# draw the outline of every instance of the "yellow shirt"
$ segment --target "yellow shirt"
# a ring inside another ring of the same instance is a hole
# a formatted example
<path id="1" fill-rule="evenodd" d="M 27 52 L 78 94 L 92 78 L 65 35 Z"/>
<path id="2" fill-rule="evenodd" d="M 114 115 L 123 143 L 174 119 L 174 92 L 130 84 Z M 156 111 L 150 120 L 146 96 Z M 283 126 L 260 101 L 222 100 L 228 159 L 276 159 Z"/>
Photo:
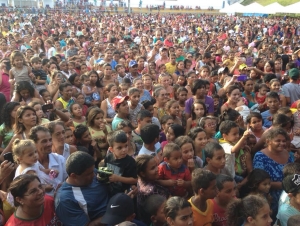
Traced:
<path id="1" fill-rule="evenodd" d="M 170 73 L 168 74 L 173 75 L 175 73 L 176 69 L 176 64 L 174 65 L 171 64 L 171 62 L 169 62 L 165 64 L 167 73 Z"/>
<path id="2" fill-rule="evenodd" d="M 228 67 L 229 69 L 229 70 L 233 67 L 235 63 L 234 60 L 232 60 L 228 59 L 224 61 L 223 64 L 224 65 Z"/>
<path id="3" fill-rule="evenodd" d="M 203 212 L 200 210 L 195 206 L 194 205 L 191 200 L 192 200 L 192 198 L 188 200 L 190 203 L 192 207 L 193 215 L 193 220 L 194 226 L 212 226 L 213 218 L 213 202 L 212 200 L 208 200 L 206 201 L 207 205 L 207 208 L 205 212 Z"/>

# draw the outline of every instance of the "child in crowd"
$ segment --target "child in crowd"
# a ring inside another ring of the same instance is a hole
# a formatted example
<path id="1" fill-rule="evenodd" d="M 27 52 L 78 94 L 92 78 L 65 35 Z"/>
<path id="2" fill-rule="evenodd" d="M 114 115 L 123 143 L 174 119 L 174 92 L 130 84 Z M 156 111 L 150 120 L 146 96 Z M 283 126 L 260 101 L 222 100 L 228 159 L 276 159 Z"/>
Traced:
<path id="1" fill-rule="evenodd" d="M 271 204 L 271 199 L 272 199 L 269 193 L 271 186 L 271 179 L 269 174 L 265 171 L 261 169 L 255 169 L 248 175 L 247 180 L 246 186 L 249 190 L 249 194 L 252 195 L 260 195 L 264 197 L 268 200 L 269 204 Z"/>
<path id="2" fill-rule="evenodd" d="M 195 149 L 195 156 L 198 156 L 204 163 L 205 159 L 204 148 L 207 143 L 207 137 L 205 132 L 202 128 L 198 127 L 194 127 L 188 134 L 188 135 L 193 141 L 193 142 Z"/>
<path id="3" fill-rule="evenodd" d="M 140 99 L 140 91 L 136 88 L 133 87 L 128 90 L 129 101 L 128 99 L 129 111 L 129 118 L 134 128 L 138 127 L 137 126 L 137 116 L 138 112 L 139 112 L 143 109 L 144 109 L 143 105 L 139 103 Z"/>
<path id="4" fill-rule="evenodd" d="M 83 116 L 82 107 L 80 104 L 76 103 L 72 103 L 70 106 L 69 110 L 73 120 L 73 123 L 74 127 L 75 127 L 81 124 L 84 125 L 86 125 L 86 118 L 87 117 Z"/>
<path id="5" fill-rule="evenodd" d="M 165 145 L 169 143 L 173 143 L 177 137 L 182 136 L 183 136 L 185 132 L 184 128 L 180 125 L 176 124 L 173 124 L 169 126 L 167 130 L 166 137 L 166 141 L 163 141 L 161 144 L 162 149 L 163 149 Z"/>
<path id="6" fill-rule="evenodd" d="M 169 94 L 169 98 L 173 98 L 174 96 L 174 92 L 172 86 L 170 86 L 170 76 L 167 74 L 160 74 L 158 79 L 158 83 L 162 85 Z"/>
<path id="7" fill-rule="evenodd" d="M 182 157 L 183 163 L 184 164 L 189 168 L 190 172 L 197 168 L 201 168 L 203 167 L 203 163 L 202 159 L 195 155 L 193 142 L 191 138 L 187 136 L 181 136 L 177 138 L 176 138 L 174 143 L 178 145 L 180 148 L 182 153 Z"/>
<path id="8" fill-rule="evenodd" d="M 163 157 L 163 161 L 158 167 L 159 178 L 160 180 L 159 182 L 160 184 L 169 188 L 170 192 L 173 196 L 188 197 L 188 190 L 191 184 L 191 176 L 188 167 L 183 164 L 182 158 L 182 154 L 179 146 L 175 144 L 171 143 L 164 146 Z"/>
<path id="9" fill-rule="evenodd" d="M 198 100 L 192 104 L 191 118 L 187 119 L 186 132 L 187 135 L 190 130 L 190 129 L 196 127 L 198 124 L 201 118 L 206 116 L 206 107 L 204 103 Z"/>
<path id="10" fill-rule="evenodd" d="M 144 109 L 149 111 L 152 115 L 152 123 L 158 126 L 159 128 L 160 129 L 161 129 L 161 125 L 158 119 L 158 118 L 153 116 L 154 111 L 154 107 L 153 106 L 156 102 L 156 101 L 153 97 L 153 99 L 150 100 L 152 101 L 146 100 L 141 103 L 143 105 Z"/>
<path id="11" fill-rule="evenodd" d="M 161 142 L 166 141 L 166 134 L 168 129 L 170 125 L 174 124 L 174 122 L 173 118 L 169 115 L 165 115 L 161 118 L 160 123 L 161 121 L 162 131 L 160 133 L 160 143 L 163 143 Z"/>
<path id="12" fill-rule="evenodd" d="M 219 129 L 222 135 L 223 139 L 220 139 L 219 141 L 225 152 L 226 162 L 226 164 L 225 164 L 228 169 L 230 173 L 232 178 L 236 177 L 235 176 L 235 155 L 237 155 L 238 156 L 241 149 L 246 141 L 247 138 L 250 132 L 246 130 L 241 138 L 239 136 L 239 129 L 238 125 L 234 122 L 227 120 L 223 122 L 222 122 Z"/>
<path id="13" fill-rule="evenodd" d="M 137 127 L 136 129 L 132 131 L 132 139 L 136 146 L 137 146 L 137 149 L 139 152 L 143 145 L 143 141 L 141 137 L 141 130 L 145 125 L 150 124 L 151 124 L 152 120 L 152 115 L 149 111 L 145 110 L 141 110 L 137 115 Z"/>
<path id="14" fill-rule="evenodd" d="M 148 221 L 152 223 L 150 224 L 153 226 L 164 226 L 166 222 L 165 216 L 163 213 L 164 208 L 166 203 L 166 198 L 163 196 L 156 194 L 155 194 L 150 196 L 145 200 L 145 204 L 144 206 L 147 217 L 148 218 L 144 220 L 145 223 L 147 219 Z"/>
<path id="15" fill-rule="evenodd" d="M 236 199 L 228 205 L 227 210 L 227 226 L 248 225 L 259 226 L 266 225 L 270 226 L 272 222 L 272 219 L 270 215 L 271 211 L 267 200 L 263 197 L 255 195 L 250 195 L 242 199 Z"/>
<path id="16" fill-rule="evenodd" d="M 217 192 L 216 181 L 216 175 L 211 172 L 207 170 L 199 169 L 195 169 L 192 174 L 192 187 L 194 194 L 189 200 L 192 207 L 193 213 L 193 218 L 194 225 L 198 225 L 200 222 L 200 225 L 211 225 L 213 221 L 213 203 L 212 199 L 216 197 Z"/>
<path id="17" fill-rule="evenodd" d="M 255 97 L 256 102 L 259 104 L 259 110 L 265 110 L 266 106 L 266 95 L 268 91 L 268 86 L 264 83 L 260 84 L 259 87 L 258 92 L 256 92 Z"/>
<path id="18" fill-rule="evenodd" d="M 248 106 L 247 107 L 248 103 L 248 102 L 246 98 L 244 97 L 240 97 L 239 102 L 238 100 L 237 107 L 234 109 L 239 112 L 239 113 L 243 118 L 244 122 L 246 122 L 247 117 L 250 113 L 250 110 Z"/>
<path id="19" fill-rule="evenodd" d="M 85 97 L 83 93 L 79 93 L 75 94 L 76 103 L 78 103 L 82 108 L 82 114 L 83 116 L 87 116 L 88 107 L 85 103 Z"/>
<path id="20" fill-rule="evenodd" d="M 129 120 L 129 107 L 127 101 L 129 98 L 128 96 L 122 97 L 117 96 L 112 99 L 112 106 L 116 113 L 116 114 L 112 121 L 112 130 L 116 130 L 118 124 L 122 121 Z"/>
<path id="21" fill-rule="evenodd" d="M 94 92 L 97 92 L 97 88 L 95 87 L 91 88 L 90 83 L 90 77 L 87 75 L 84 74 L 80 76 L 80 79 L 83 84 L 82 87 L 82 92 L 85 96 L 85 104 L 89 105 L 87 106 L 91 105 L 92 99 L 93 101 L 93 96 L 92 96 Z"/>
<path id="22" fill-rule="evenodd" d="M 117 130 L 121 130 L 126 133 L 128 141 L 128 155 L 134 158 L 137 156 L 138 152 L 137 153 L 137 148 L 136 144 L 132 141 L 132 132 L 134 129 L 132 125 L 129 121 L 122 121 L 118 124 L 117 129 Z"/>
<path id="23" fill-rule="evenodd" d="M 208 170 L 215 174 L 216 175 L 222 174 L 232 177 L 230 173 L 225 165 L 226 163 L 225 152 L 221 145 L 219 143 L 215 142 L 209 142 L 211 143 L 207 143 L 204 149 L 205 157 L 205 165 L 204 169 Z"/>
<path id="24" fill-rule="evenodd" d="M 269 109 L 269 110 L 262 112 L 261 114 L 264 122 L 263 126 L 270 128 L 272 124 L 272 122 L 270 118 L 271 117 L 275 114 L 276 114 L 278 110 L 280 107 L 280 99 L 279 95 L 275 92 L 269 92 L 266 96 L 266 104 Z"/>
<path id="25" fill-rule="evenodd" d="M 136 171 L 135 162 L 133 158 L 128 155 L 128 146 L 127 137 L 124 131 L 115 131 L 108 134 L 107 139 L 109 145 L 109 149 L 110 153 L 105 157 L 104 162 L 105 167 L 113 171 L 113 175 L 109 176 L 110 186 L 110 196 L 118 193 L 124 193 L 125 191 L 135 187 L 134 185 L 137 183 L 137 175 Z"/>
<path id="26" fill-rule="evenodd" d="M 179 105 L 178 101 L 174 100 L 171 100 L 166 103 L 165 108 L 168 114 L 173 118 L 174 124 L 182 125 L 182 122 L 179 116 L 180 112 L 179 109 Z"/>
<path id="27" fill-rule="evenodd" d="M 236 198 L 236 185 L 233 179 L 229 176 L 222 174 L 221 174 L 217 176 L 216 181 L 216 185 L 218 190 L 216 196 L 213 200 L 213 207 L 214 219 L 212 225 L 213 226 L 223 226 L 227 224 L 227 220 L 226 209 L 230 202 Z"/>
<path id="28" fill-rule="evenodd" d="M 72 129 L 69 127 L 65 127 L 65 142 L 70 145 L 74 145 L 74 138 Z"/>
<path id="29" fill-rule="evenodd" d="M 112 123 L 113 119 L 116 114 L 115 110 L 112 105 L 113 104 L 112 101 L 118 94 L 118 87 L 113 83 L 106 85 L 105 88 L 105 95 L 106 99 L 104 99 L 101 103 L 101 108 L 104 112 L 104 117 L 107 123 Z M 127 89 L 126 91 L 126 95 L 121 97 L 127 98 Z"/>
<path id="30" fill-rule="evenodd" d="M 160 144 L 158 141 L 159 141 L 159 129 L 157 125 L 151 124 L 146 124 L 141 130 L 140 136 L 143 141 L 143 145 L 140 150 L 138 155 L 145 154 L 154 156 L 158 157 L 157 158 L 159 164 L 162 160 L 161 156 L 162 154 Z"/>
<path id="31" fill-rule="evenodd" d="M 47 75 L 45 71 L 42 70 L 42 63 L 40 58 L 38 57 L 32 57 L 30 60 L 32 68 L 32 73 L 34 74 L 35 78 L 35 88 L 39 91 L 43 89 L 46 89 L 47 83 L 46 84 L 47 79 Z"/>

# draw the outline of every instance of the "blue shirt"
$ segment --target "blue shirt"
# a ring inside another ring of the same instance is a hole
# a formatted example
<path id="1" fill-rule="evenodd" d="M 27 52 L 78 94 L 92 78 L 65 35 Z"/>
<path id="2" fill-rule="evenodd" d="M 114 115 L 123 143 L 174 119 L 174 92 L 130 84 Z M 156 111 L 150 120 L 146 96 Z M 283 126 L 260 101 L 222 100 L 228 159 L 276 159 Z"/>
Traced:
<path id="1" fill-rule="evenodd" d="M 60 43 L 60 47 L 65 47 L 66 45 L 65 39 L 64 41 L 63 39 L 59 41 Z"/>
<path id="2" fill-rule="evenodd" d="M 55 209 L 57 217 L 60 219 L 64 226 L 85 225 L 89 222 L 94 220 L 104 215 L 108 201 L 108 194 L 107 189 L 105 185 L 98 182 L 95 175 L 93 181 L 89 186 L 83 187 L 77 187 L 65 182 L 61 186 L 58 191 L 55 198 Z"/>
<path id="3" fill-rule="evenodd" d="M 144 89 L 143 96 L 142 94 L 139 102 L 140 103 L 141 103 L 146 100 L 152 101 L 151 100 L 151 95 L 149 91 L 145 90 Z"/>
<path id="4" fill-rule="evenodd" d="M 271 116 L 272 116 L 270 112 L 269 111 L 269 110 L 262 112 L 261 115 L 263 119 L 264 124 L 263 125 L 264 127 L 269 128 L 272 126 L 272 120 L 271 122 L 268 118 Z"/>

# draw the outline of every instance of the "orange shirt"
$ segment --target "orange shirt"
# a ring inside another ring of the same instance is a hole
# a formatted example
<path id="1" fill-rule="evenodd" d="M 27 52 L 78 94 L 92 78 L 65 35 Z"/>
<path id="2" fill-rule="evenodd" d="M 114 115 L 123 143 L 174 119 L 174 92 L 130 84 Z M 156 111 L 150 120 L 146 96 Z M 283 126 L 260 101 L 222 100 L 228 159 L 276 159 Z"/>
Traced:
<path id="1" fill-rule="evenodd" d="M 212 200 L 208 200 L 206 201 L 207 205 L 207 208 L 205 212 L 203 212 L 196 207 L 192 202 L 192 198 L 188 200 L 190 203 L 192 207 L 193 215 L 193 220 L 194 226 L 212 226 L 213 218 L 213 202 Z"/>

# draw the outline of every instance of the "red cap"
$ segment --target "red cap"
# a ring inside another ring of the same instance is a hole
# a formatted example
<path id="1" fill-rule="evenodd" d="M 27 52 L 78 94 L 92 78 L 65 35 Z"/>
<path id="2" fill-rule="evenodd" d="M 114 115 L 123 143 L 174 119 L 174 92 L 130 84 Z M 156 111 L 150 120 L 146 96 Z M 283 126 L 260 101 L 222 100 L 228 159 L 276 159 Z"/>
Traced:
<path id="1" fill-rule="evenodd" d="M 117 96 L 113 98 L 112 101 L 112 106 L 114 110 L 116 110 L 116 106 L 121 103 L 128 100 L 129 98 L 129 96 L 121 97 L 122 96 Z"/>

